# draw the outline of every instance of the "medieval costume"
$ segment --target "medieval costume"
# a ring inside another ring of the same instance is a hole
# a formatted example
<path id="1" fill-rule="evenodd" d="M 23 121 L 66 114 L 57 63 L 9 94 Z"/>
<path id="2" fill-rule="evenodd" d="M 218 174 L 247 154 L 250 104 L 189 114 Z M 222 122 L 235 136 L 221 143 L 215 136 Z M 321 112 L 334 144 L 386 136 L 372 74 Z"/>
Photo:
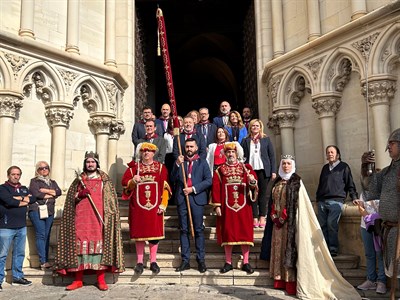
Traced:
<path id="1" fill-rule="evenodd" d="M 236 158 L 232 160 L 227 159 L 227 162 L 216 169 L 213 177 L 211 205 L 221 210 L 217 214 L 217 235 L 218 243 L 225 248 L 226 262 L 225 266 L 221 269 L 221 273 L 226 273 L 232 269 L 232 249 L 233 245 L 242 245 L 242 250 L 244 258 L 244 266 L 248 265 L 247 269 L 248 273 L 253 273 L 248 262 L 249 246 L 254 246 L 253 240 L 254 238 L 252 212 L 252 207 L 251 202 L 256 200 L 257 177 L 251 166 L 247 164 L 245 165 Z M 228 157 L 227 151 L 231 150 L 235 150 L 238 156 L 243 157 L 243 151 L 240 145 L 236 142 L 225 143 L 224 152 Z"/>
<path id="2" fill-rule="evenodd" d="M 159 273 L 159 268 L 155 266 L 158 243 L 159 239 L 164 239 L 164 213 L 166 209 L 171 192 L 168 182 L 168 172 L 165 166 L 161 163 L 152 159 L 150 163 L 133 161 L 128 164 L 128 168 L 125 172 L 122 179 L 122 184 L 124 188 L 123 195 L 124 200 L 130 199 L 129 208 L 129 216 L 130 238 L 136 241 L 136 245 L 138 257 L 138 264 L 143 264 L 144 241 L 149 241 L 150 253 L 150 259 L 155 273 Z M 145 142 L 138 145 L 138 156 L 141 152 L 148 151 L 152 151 L 156 152 L 157 148 L 154 144 Z M 139 265 L 137 271 L 138 274 L 143 272 L 142 265 Z M 136 182 L 134 175 L 140 176 L 140 181 Z"/>
<path id="3" fill-rule="evenodd" d="M 290 294 L 296 294 L 299 299 L 345 299 L 352 300 L 361 298 L 357 292 L 341 275 L 337 269 L 331 257 L 309 198 L 301 179 L 295 172 L 294 159 L 290 156 L 285 156 L 280 165 L 278 177 L 273 186 L 269 207 L 268 226 L 272 226 L 272 235 L 270 265 L 270 275 L 274 280 L 274 288 L 285 289 Z M 292 165 L 291 172 L 285 173 L 282 168 L 283 160 L 289 160 Z"/>
<path id="4" fill-rule="evenodd" d="M 63 275 L 71 272 L 75 273 L 75 281 L 66 289 L 71 290 L 82 287 L 83 271 L 88 270 L 97 270 L 99 288 L 106 291 L 108 288 L 104 280 L 105 271 L 114 272 L 124 272 L 124 257 L 123 252 L 118 201 L 115 189 L 109 176 L 104 172 L 98 169 L 99 165 L 97 153 L 86 153 L 84 165 L 85 171 L 73 181 L 67 193 L 60 229 L 57 251 L 54 265 L 57 272 Z M 95 159 L 97 166 L 97 170 L 88 176 L 85 165 L 89 159 Z"/>

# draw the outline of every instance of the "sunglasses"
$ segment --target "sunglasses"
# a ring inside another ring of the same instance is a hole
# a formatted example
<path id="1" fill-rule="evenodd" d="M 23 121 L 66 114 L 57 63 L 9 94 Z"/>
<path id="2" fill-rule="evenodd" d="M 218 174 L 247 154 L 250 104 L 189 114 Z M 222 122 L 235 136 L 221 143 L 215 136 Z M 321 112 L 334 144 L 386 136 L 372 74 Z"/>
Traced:
<path id="1" fill-rule="evenodd" d="M 38 170 L 42 171 L 45 170 L 49 170 L 49 167 L 47 166 L 43 167 L 39 167 Z"/>

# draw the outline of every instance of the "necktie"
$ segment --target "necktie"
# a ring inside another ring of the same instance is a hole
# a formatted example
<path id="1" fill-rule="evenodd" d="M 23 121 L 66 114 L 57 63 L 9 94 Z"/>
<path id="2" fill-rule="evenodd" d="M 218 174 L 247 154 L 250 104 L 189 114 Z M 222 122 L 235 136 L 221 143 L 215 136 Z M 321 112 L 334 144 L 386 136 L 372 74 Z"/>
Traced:
<path id="1" fill-rule="evenodd" d="M 207 135 L 207 124 L 205 124 L 202 126 L 203 132 L 203 134 L 206 139 Z"/>

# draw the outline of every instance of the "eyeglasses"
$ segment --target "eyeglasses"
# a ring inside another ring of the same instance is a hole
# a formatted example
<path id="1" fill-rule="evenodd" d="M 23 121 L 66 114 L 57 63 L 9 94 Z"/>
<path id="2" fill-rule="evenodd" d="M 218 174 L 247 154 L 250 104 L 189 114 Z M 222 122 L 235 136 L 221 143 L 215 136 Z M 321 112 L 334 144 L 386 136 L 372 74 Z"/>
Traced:
<path id="1" fill-rule="evenodd" d="M 37 169 L 41 171 L 45 170 L 49 170 L 49 166 L 44 166 L 46 167 L 40 167 Z"/>

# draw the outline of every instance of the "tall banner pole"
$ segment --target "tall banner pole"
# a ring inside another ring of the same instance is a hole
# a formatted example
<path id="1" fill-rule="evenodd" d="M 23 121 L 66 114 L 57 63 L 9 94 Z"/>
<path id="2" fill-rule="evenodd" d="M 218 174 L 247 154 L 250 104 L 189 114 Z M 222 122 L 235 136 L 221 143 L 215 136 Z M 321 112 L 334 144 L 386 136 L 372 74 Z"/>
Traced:
<path id="1" fill-rule="evenodd" d="M 179 151 L 179 155 L 182 155 L 182 152 L 180 140 L 180 127 L 177 113 L 177 109 L 176 105 L 174 88 L 172 76 L 172 72 L 168 47 L 166 31 L 165 22 L 162 10 L 159 8 L 157 8 L 156 16 L 158 25 L 158 55 L 162 56 L 165 74 L 166 80 L 169 99 L 174 123 L 174 135 L 177 140 L 177 143 Z M 194 231 L 189 196 L 185 195 L 191 232 L 192 237 L 194 238 Z M 184 165 L 182 162 L 181 167 L 184 186 L 187 189 L 187 183 Z"/>

